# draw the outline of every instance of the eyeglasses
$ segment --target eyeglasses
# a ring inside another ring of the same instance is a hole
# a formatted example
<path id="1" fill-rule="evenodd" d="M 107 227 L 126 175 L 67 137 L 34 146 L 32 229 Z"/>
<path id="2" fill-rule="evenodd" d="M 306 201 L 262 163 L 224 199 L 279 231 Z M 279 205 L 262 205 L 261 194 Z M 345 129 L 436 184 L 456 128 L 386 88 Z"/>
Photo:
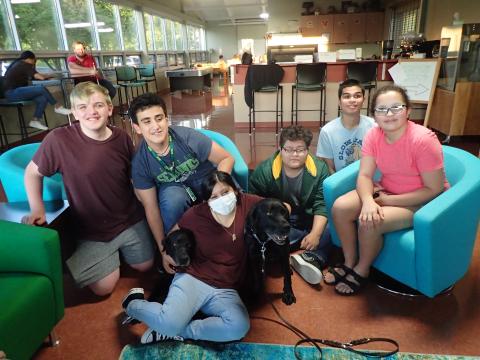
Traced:
<path id="1" fill-rule="evenodd" d="M 295 154 L 302 155 L 306 153 L 307 149 L 305 148 L 298 148 L 294 149 L 290 148 L 285 148 L 284 146 L 283 150 L 288 154 L 291 155 L 295 153 Z"/>
<path id="2" fill-rule="evenodd" d="M 375 115 L 384 116 L 386 116 L 387 115 L 389 111 L 393 114 L 397 114 L 403 111 L 406 107 L 406 105 L 393 105 L 395 106 L 387 107 L 378 107 L 374 109 Z"/>

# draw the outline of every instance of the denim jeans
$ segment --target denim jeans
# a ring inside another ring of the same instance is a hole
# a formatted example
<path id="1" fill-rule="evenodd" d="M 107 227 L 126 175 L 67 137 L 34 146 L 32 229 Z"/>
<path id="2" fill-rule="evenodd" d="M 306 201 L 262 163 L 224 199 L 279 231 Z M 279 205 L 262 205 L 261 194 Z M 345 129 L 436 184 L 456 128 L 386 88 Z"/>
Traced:
<path id="1" fill-rule="evenodd" d="M 332 245 L 331 236 L 329 228 L 328 222 L 321 236 L 317 249 L 313 250 L 305 250 L 306 253 L 310 255 L 316 256 L 322 263 L 326 264 Z M 303 239 L 310 231 L 297 229 L 292 227 L 290 230 L 289 239 L 291 252 L 298 250 L 300 248 L 300 244 Z"/>
<path id="2" fill-rule="evenodd" d="M 126 310 L 128 315 L 143 322 L 159 333 L 168 336 L 181 336 L 188 339 L 222 342 L 239 340 L 245 336 L 250 327 L 249 315 L 236 290 L 215 288 L 186 273 L 176 273 L 164 303 L 151 302 L 144 300 L 134 300 L 130 302 Z M 202 311 L 207 317 L 201 320 L 191 320 L 198 311 Z"/>
<path id="3" fill-rule="evenodd" d="M 181 183 L 168 183 L 160 186 L 157 191 L 159 209 L 160 209 L 165 234 L 167 234 L 178 221 L 186 210 L 192 206 L 193 202 L 184 187 Z M 201 190 L 201 185 L 204 179 L 202 178 L 190 182 L 190 186 L 193 190 L 198 200 L 203 200 L 200 198 Z"/>
<path id="4" fill-rule="evenodd" d="M 31 100 L 35 102 L 36 104 L 34 115 L 35 118 L 41 118 L 45 110 L 48 103 L 52 105 L 56 104 L 56 100 L 46 88 L 42 86 L 26 86 L 24 87 L 19 87 L 15 89 L 7 90 L 5 93 L 6 99 L 9 101 L 24 101 Z"/>

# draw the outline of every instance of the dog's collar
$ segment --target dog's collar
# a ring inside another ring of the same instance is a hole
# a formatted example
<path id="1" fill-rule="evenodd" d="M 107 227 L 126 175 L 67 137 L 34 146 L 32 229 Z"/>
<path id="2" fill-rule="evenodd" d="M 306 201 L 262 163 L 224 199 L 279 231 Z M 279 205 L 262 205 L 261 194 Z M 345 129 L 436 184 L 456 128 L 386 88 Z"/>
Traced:
<path id="1" fill-rule="evenodd" d="M 270 234 L 266 233 L 268 239 L 264 242 L 261 241 L 256 233 L 252 228 L 249 229 L 254 238 L 259 244 L 261 246 L 262 264 L 262 269 L 261 269 L 263 276 L 265 273 L 265 267 L 266 257 L 265 255 L 267 247 L 267 243 L 271 241 L 277 244 L 278 245 L 280 245 Z"/>

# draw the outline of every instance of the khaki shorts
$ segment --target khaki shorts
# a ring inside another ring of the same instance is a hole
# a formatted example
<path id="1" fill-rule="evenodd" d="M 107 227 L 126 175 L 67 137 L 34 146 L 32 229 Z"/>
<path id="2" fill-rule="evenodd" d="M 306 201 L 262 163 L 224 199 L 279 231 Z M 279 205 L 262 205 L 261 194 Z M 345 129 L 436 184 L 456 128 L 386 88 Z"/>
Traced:
<path id="1" fill-rule="evenodd" d="M 76 283 L 80 287 L 84 287 L 100 280 L 104 278 L 120 267 L 120 252 L 125 262 L 131 265 L 143 263 L 154 258 L 154 252 L 153 239 L 150 230 L 146 221 L 142 220 L 128 228 L 108 242 L 95 241 L 89 240 L 80 240 L 74 253 L 66 262 L 69 269 Z"/>

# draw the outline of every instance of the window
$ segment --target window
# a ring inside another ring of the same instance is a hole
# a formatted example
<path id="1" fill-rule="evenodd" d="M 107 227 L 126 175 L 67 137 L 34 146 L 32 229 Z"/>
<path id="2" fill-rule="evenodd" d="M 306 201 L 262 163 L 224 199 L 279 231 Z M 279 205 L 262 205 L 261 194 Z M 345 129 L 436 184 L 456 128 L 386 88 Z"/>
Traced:
<path id="1" fill-rule="evenodd" d="M 164 27 L 164 19 L 163 19 L 159 17 L 155 16 L 153 17 L 154 27 L 154 36 L 155 50 L 159 51 L 160 50 L 166 50 L 165 46 Z"/>
<path id="2" fill-rule="evenodd" d="M 141 64 L 141 59 L 139 55 L 128 55 L 130 56 L 126 56 L 126 64 L 130 66 L 135 66 Z"/>
<path id="3" fill-rule="evenodd" d="M 187 40 L 188 50 L 201 50 L 201 28 L 189 25 L 187 25 Z"/>
<path id="4" fill-rule="evenodd" d="M 115 56 L 103 56 L 104 66 L 107 67 L 112 67 L 119 66 L 123 65 L 123 57 L 118 55 L 113 55 Z"/>
<path id="5" fill-rule="evenodd" d="M 390 38 L 394 40 L 394 48 L 399 48 L 401 43 L 401 39 L 402 35 L 408 32 L 416 32 L 420 7 L 420 0 L 413 0 L 398 6 L 393 9 L 393 13 L 391 27 Z"/>
<path id="6" fill-rule="evenodd" d="M 117 34 L 115 22 L 114 5 L 106 1 L 102 0 L 94 0 L 94 6 L 96 18 L 98 35 L 99 35 L 100 45 L 101 50 L 117 50 L 121 48 Z"/>
<path id="7" fill-rule="evenodd" d="M 175 48 L 178 50 L 182 50 L 184 49 L 183 42 L 183 26 L 181 23 L 177 22 L 175 22 Z"/>
<path id="8" fill-rule="evenodd" d="M 160 67 L 166 67 L 168 66 L 167 59 L 167 55 L 165 54 L 159 54 L 161 55 L 157 55 L 157 65 Z"/>
<path id="9" fill-rule="evenodd" d="M 134 9 L 119 6 L 120 17 L 121 27 L 123 36 L 124 48 L 126 50 L 139 50 L 139 45 L 137 29 L 136 24 L 136 18 Z"/>
<path id="10" fill-rule="evenodd" d="M 47 73 L 64 71 L 68 70 L 66 68 L 65 58 L 60 58 L 56 57 L 58 58 L 39 58 L 37 61 L 36 66 L 36 70 L 41 73 Z"/>
<path id="11" fill-rule="evenodd" d="M 4 60 L 0 60 L 0 75 L 3 76 L 4 76 L 6 71 L 11 64 L 14 60 L 12 59 L 13 60 L 2 59 Z"/>
<path id="12" fill-rule="evenodd" d="M 145 35 L 147 50 L 154 50 L 153 31 L 153 20 L 152 15 L 150 15 L 146 13 L 144 13 L 144 21 Z"/>
<path id="13" fill-rule="evenodd" d="M 93 41 L 92 22 L 89 12 L 87 0 L 60 0 L 60 3 L 63 16 L 64 24 L 68 45 L 71 46 L 74 41 L 81 41 L 93 48 L 97 48 L 95 42 Z M 42 28 L 48 29 L 50 37 L 51 35 L 51 29 L 42 25 Z"/>
<path id="14" fill-rule="evenodd" d="M 166 48 L 169 50 L 174 50 L 175 48 L 175 43 L 174 34 L 175 34 L 173 21 L 166 19 L 165 22 L 166 43 Z"/>
<path id="15" fill-rule="evenodd" d="M 33 50 L 47 50 L 56 51 L 64 48 L 60 37 L 60 33 L 56 16 L 54 4 L 52 0 L 42 0 L 41 2 L 21 3 L 15 3 L 11 5 L 20 44 L 22 50 L 32 49 Z"/>
<path id="16" fill-rule="evenodd" d="M 4 0 L 0 0 L 0 49 L 5 50 L 15 50 L 15 46 L 12 33 L 7 14 L 6 7 L 5 9 L 6 3 Z"/>

